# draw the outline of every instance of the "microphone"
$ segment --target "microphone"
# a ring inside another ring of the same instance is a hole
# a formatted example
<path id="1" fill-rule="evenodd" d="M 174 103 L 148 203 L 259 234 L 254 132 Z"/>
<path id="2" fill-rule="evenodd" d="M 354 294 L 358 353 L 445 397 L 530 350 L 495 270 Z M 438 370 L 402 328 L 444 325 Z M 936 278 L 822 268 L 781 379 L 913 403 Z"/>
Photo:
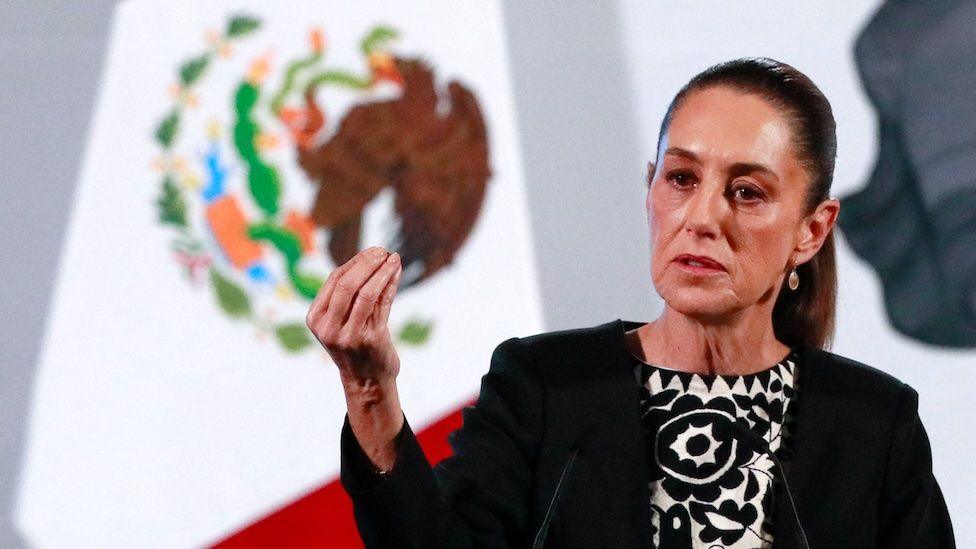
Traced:
<path id="1" fill-rule="evenodd" d="M 548 528 L 562 490 L 563 484 L 571 469 L 579 450 L 578 445 L 573 447 L 561 473 L 554 492 L 541 525 L 536 534 L 532 549 L 541 549 L 543 545 L 548 532 Z"/>
<path id="2" fill-rule="evenodd" d="M 747 438 L 756 447 L 771 458 L 779 472 L 779 476 L 783 483 L 791 511 L 798 533 L 798 540 L 802 548 L 806 549 L 810 549 L 808 541 L 797 511 L 793 497 L 782 464 L 770 447 L 767 441 L 762 437 L 746 426 L 734 420 L 728 420 L 727 423 L 731 426 L 733 430 Z"/>
<path id="3" fill-rule="evenodd" d="M 572 469 L 573 464 L 580 450 L 587 442 L 596 428 L 596 422 L 591 418 L 583 424 L 576 439 L 569 447 L 569 454 L 564 465 L 556 485 L 553 495 L 550 500 L 546 513 L 534 539 L 531 549 L 542 549 L 548 532 L 549 525 L 553 516 L 566 481 Z"/>

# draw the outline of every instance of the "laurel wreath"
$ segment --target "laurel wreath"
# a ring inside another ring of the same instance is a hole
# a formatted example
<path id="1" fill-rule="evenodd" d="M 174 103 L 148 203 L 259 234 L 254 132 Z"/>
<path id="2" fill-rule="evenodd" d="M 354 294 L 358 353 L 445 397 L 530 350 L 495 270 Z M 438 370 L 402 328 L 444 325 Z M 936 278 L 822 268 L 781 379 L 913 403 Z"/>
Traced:
<path id="1" fill-rule="evenodd" d="M 162 151 L 158 163 L 162 173 L 159 195 L 155 202 L 159 222 L 176 230 L 170 248 L 188 278 L 194 279 L 204 269 L 218 307 L 229 317 L 249 321 L 258 329 L 259 338 L 270 333 L 286 352 L 297 353 L 311 346 L 313 341 L 304 320 L 279 323 L 272 318 L 256 315 L 249 293 L 234 281 L 214 260 L 203 241 L 188 221 L 189 203 L 184 195 L 184 188 L 192 185 L 194 176 L 188 172 L 184 163 L 173 151 L 179 137 L 184 110 L 197 105 L 194 90 L 217 59 L 229 56 L 233 43 L 260 29 L 261 20 L 249 15 L 235 15 L 230 17 L 222 33 L 211 32 L 208 38 L 209 46 L 202 52 L 180 64 L 173 92 L 174 103 L 158 124 L 153 136 Z M 279 199 L 282 187 L 277 169 L 262 158 L 256 144 L 260 127 L 251 116 L 260 98 L 260 88 L 245 78 L 238 87 L 234 96 L 235 120 L 232 137 L 234 146 L 247 173 L 247 186 L 253 203 L 264 217 L 257 221 L 249 221 L 247 236 L 254 241 L 263 241 L 279 252 L 292 289 L 306 299 L 313 300 L 323 282 L 322 276 L 300 270 L 298 263 L 302 256 L 300 236 L 279 222 Z M 288 96 L 296 86 L 299 73 L 316 65 L 323 55 L 320 44 L 311 54 L 288 65 L 282 85 L 269 101 L 272 112 L 279 115 Z M 305 89 L 326 83 L 360 91 L 369 87 L 370 81 L 348 71 L 332 69 L 313 75 L 305 84 Z M 397 36 L 396 30 L 383 26 L 376 26 L 362 39 L 361 50 L 367 55 L 383 43 Z M 398 341 L 417 344 L 427 340 L 431 325 L 410 321 L 399 331 Z M 207 165 L 208 171 L 220 170 L 215 161 Z"/>

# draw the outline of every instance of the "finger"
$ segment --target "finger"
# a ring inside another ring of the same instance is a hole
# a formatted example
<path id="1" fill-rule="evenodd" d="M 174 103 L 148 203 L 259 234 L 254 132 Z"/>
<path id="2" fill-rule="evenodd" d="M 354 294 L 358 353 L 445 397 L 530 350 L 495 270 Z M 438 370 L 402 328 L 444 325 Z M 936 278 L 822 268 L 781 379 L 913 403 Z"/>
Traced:
<path id="1" fill-rule="evenodd" d="M 310 314 L 310 318 L 314 321 L 324 312 L 333 292 L 338 279 L 356 263 L 377 247 L 374 246 L 363 249 L 350 259 L 332 271 L 318 292 L 309 308 Z"/>
<path id="2" fill-rule="evenodd" d="M 365 282 L 382 264 L 388 255 L 387 251 L 382 248 L 377 248 L 364 255 L 363 259 L 350 267 L 337 281 L 332 293 L 325 313 L 324 320 L 327 326 L 337 327 L 342 330 L 347 320 L 351 303 Z"/>
<path id="3" fill-rule="evenodd" d="M 375 329 L 379 330 L 383 330 L 387 328 L 389 315 L 391 310 L 393 301 L 397 293 L 400 279 L 402 274 L 402 264 L 400 264 L 396 273 L 391 279 L 382 292 L 378 306 L 374 307 L 374 311 L 371 320 Z"/>
<path id="4" fill-rule="evenodd" d="M 375 307 L 379 301 L 382 293 L 390 280 L 397 272 L 399 265 L 399 254 L 395 253 L 389 255 L 380 268 L 376 270 L 360 289 L 355 299 L 347 322 L 343 329 L 348 331 L 352 334 L 362 334 L 366 327 L 366 321 L 372 314 Z"/>

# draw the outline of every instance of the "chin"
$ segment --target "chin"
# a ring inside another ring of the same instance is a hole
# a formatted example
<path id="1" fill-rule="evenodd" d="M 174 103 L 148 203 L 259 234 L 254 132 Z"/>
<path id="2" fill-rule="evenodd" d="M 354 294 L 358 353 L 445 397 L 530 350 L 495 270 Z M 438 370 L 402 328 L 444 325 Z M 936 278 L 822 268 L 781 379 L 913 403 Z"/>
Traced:
<path id="1" fill-rule="evenodd" d="M 737 309 L 733 300 L 719 290 L 700 287 L 685 287 L 683 288 L 676 288 L 661 293 L 660 295 L 670 308 L 687 316 L 708 319 L 725 317 L 731 314 Z"/>

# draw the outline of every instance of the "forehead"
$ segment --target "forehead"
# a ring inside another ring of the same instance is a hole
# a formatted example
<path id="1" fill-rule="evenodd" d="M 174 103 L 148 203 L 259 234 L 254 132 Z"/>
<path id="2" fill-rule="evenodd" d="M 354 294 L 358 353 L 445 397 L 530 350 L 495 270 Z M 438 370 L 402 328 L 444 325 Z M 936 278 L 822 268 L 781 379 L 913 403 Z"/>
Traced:
<path id="1" fill-rule="evenodd" d="M 727 87 L 712 87 L 690 93 L 674 113 L 666 135 L 666 145 L 662 142 L 661 152 L 672 146 L 691 151 L 704 162 L 732 163 L 745 162 L 762 164 L 785 176 L 799 165 L 791 144 L 791 130 L 784 116 L 769 102 L 755 94 L 741 92 Z"/>

